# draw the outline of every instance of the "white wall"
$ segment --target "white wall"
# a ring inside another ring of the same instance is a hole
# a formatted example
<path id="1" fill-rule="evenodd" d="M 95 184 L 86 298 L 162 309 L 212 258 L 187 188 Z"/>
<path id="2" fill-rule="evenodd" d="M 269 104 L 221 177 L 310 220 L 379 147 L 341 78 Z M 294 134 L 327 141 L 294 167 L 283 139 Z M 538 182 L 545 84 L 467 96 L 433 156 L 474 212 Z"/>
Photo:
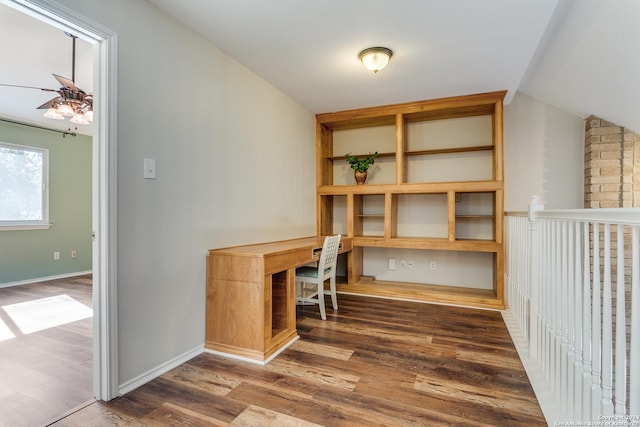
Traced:
<path id="1" fill-rule="evenodd" d="M 203 344 L 205 319 L 205 255 L 207 249 L 231 245 L 315 235 L 315 119 L 311 113 L 215 47 L 146 1 L 109 0 L 60 0 L 61 4 L 118 33 L 118 267 L 119 379 L 121 385 Z M 143 180 L 143 158 L 156 159 L 157 180 Z"/>
<path id="2" fill-rule="evenodd" d="M 584 119 L 518 92 L 510 104 L 505 106 L 504 115 L 505 208 L 506 211 L 526 211 L 532 194 L 541 196 L 547 209 L 583 208 L 584 144 Z"/>

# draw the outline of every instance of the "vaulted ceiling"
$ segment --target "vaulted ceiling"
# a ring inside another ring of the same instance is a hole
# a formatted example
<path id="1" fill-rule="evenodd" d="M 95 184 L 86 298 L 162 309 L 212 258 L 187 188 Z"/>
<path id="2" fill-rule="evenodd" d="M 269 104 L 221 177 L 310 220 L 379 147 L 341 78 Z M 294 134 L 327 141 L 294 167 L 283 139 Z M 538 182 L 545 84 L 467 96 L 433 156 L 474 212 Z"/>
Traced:
<path id="1" fill-rule="evenodd" d="M 265 0 L 149 0 L 178 19 L 314 113 L 433 98 L 508 89 L 507 102 L 519 91 L 583 117 L 593 114 L 639 131 L 640 56 L 636 54 L 640 35 L 640 2 L 633 0 L 521 0 L 325 0 L 319 1 Z M 70 75 L 70 41 L 61 31 L 49 28 L 50 34 L 44 37 L 20 18 L 8 17 L 4 6 L 0 6 L 0 52 L 4 52 L 0 67 L 0 82 L 47 87 L 56 87 L 51 73 Z M 38 101 L 29 100 L 20 111 L 18 105 L 26 96 L 0 88 L 0 115 L 18 117 L 51 97 L 46 93 L 36 93 Z M 363 68 L 358 59 L 360 50 L 373 46 L 386 46 L 395 52 L 388 67 L 375 75 Z M 76 78 L 78 86 L 91 91 L 90 54 L 89 61 L 80 58 Z M 59 47 L 44 46 L 51 40 L 58 40 Z"/>

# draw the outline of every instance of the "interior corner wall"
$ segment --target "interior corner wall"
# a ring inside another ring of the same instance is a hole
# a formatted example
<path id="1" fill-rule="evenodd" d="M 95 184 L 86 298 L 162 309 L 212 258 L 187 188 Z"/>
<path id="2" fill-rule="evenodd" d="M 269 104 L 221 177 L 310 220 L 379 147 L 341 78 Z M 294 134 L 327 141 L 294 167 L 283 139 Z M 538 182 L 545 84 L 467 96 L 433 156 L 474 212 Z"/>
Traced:
<path id="1" fill-rule="evenodd" d="M 0 231 L 0 287 L 40 279 L 86 272 L 92 270 L 92 203 L 91 199 L 92 161 L 92 138 L 84 135 L 62 137 L 60 133 L 37 129 L 31 127 L 0 121 L 0 141 L 15 144 L 45 148 L 49 150 L 49 218 L 52 225 L 49 229 L 39 230 L 22 230 Z M 60 252 L 60 260 L 54 260 L 53 252 Z M 77 258 L 71 259 L 71 253 L 74 249 L 77 253 Z"/>
<path id="2" fill-rule="evenodd" d="M 205 336 L 206 258 L 207 249 L 315 235 L 315 115 L 294 100 L 230 57 L 214 45 L 147 1 L 113 0 L 55 0 L 60 4 L 117 33 L 117 255 L 118 371 L 120 390 L 128 390 L 184 357 L 202 349 Z M 144 158 L 156 159 L 156 179 L 144 179 Z"/>
<path id="3" fill-rule="evenodd" d="M 536 195 L 541 197 L 546 209 L 566 209 L 581 208 L 583 204 L 583 186 L 584 120 L 570 113 L 518 92 L 504 110 L 504 152 L 505 174 L 505 211 L 527 211 L 531 196 Z"/>

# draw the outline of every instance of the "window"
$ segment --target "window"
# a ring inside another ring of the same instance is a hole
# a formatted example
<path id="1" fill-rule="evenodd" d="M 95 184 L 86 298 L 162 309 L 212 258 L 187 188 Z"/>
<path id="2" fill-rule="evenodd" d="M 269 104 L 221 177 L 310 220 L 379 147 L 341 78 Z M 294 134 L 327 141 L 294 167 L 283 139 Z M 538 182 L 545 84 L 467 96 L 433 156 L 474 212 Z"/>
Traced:
<path id="1" fill-rule="evenodd" d="M 40 148 L 17 145 L 0 142 L 0 230 L 33 229 L 48 228 L 48 150 Z"/>

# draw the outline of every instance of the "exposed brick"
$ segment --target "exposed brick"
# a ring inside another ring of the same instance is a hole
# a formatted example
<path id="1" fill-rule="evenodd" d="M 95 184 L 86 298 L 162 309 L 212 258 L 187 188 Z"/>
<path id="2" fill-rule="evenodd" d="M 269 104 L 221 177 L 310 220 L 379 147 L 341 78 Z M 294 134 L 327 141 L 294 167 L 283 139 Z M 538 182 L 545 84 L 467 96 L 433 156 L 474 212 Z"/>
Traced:
<path id="1" fill-rule="evenodd" d="M 597 155 L 599 158 L 604 159 L 614 159 L 618 160 L 622 158 L 622 153 L 618 150 L 614 151 L 605 151 L 594 153 L 593 154 Z"/>
<path id="2" fill-rule="evenodd" d="M 589 116 L 585 121 L 584 172 L 584 205 L 588 208 L 599 208 L 640 206 L 640 134 L 595 116 Z"/>
<path id="3" fill-rule="evenodd" d="M 603 153 L 599 152 L 600 151 L 596 152 L 590 151 L 585 153 L 585 161 L 590 160 L 596 159 L 600 159 Z M 618 159 L 620 156 L 618 152 L 606 152 L 608 153 L 612 153 L 618 155 Z"/>
<path id="4" fill-rule="evenodd" d="M 611 184 L 593 185 L 590 187 L 597 187 L 591 191 L 595 192 L 599 192 L 597 191 L 604 192 L 615 192 L 617 193 L 620 189 L 620 185 L 621 184 L 617 183 L 615 184 Z"/>
<path id="5" fill-rule="evenodd" d="M 601 192 L 597 193 L 593 193 L 590 198 L 595 201 L 611 201 L 615 200 L 615 201 L 619 200 L 619 195 L 618 193 L 606 192 Z"/>
<path id="6" fill-rule="evenodd" d="M 620 166 L 620 161 L 615 159 L 596 159 L 598 160 L 593 160 L 589 161 L 589 166 L 593 168 L 619 168 Z"/>
<path id="7" fill-rule="evenodd" d="M 596 127 L 600 126 L 601 120 L 593 115 L 588 117 L 585 120 L 585 124 L 587 128 L 592 127 Z"/>
<path id="8" fill-rule="evenodd" d="M 600 127 L 614 127 L 621 128 L 620 126 L 616 124 L 601 118 L 600 119 Z"/>
<path id="9" fill-rule="evenodd" d="M 600 168 L 599 173 L 600 176 L 609 176 L 613 175 L 618 177 L 622 174 L 619 167 L 613 167 L 611 168 Z"/>
<path id="10" fill-rule="evenodd" d="M 620 144 L 618 143 L 614 143 L 608 142 L 610 143 L 598 143 L 593 145 L 592 150 L 592 151 L 596 152 L 611 151 L 619 151 L 620 149 Z"/>
<path id="11" fill-rule="evenodd" d="M 610 134 L 606 135 L 602 135 L 600 138 L 600 141 L 603 142 L 618 142 L 618 144 L 621 140 L 621 138 L 620 134 Z"/>
<path id="12" fill-rule="evenodd" d="M 590 179 L 590 183 L 593 184 L 602 184 L 615 183 L 619 183 L 619 175 L 598 175 L 596 176 L 592 176 Z"/>
<path id="13" fill-rule="evenodd" d="M 599 208 L 615 208 L 619 207 L 619 203 L 616 201 L 617 202 L 611 201 L 603 201 L 599 203 Z"/>
<path id="14" fill-rule="evenodd" d="M 614 126 L 606 126 L 608 127 L 603 127 L 591 128 L 586 132 L 587 136 L 603 135 L 616 134 L 621 134 L 621 130 L 620 127 Z"/>

